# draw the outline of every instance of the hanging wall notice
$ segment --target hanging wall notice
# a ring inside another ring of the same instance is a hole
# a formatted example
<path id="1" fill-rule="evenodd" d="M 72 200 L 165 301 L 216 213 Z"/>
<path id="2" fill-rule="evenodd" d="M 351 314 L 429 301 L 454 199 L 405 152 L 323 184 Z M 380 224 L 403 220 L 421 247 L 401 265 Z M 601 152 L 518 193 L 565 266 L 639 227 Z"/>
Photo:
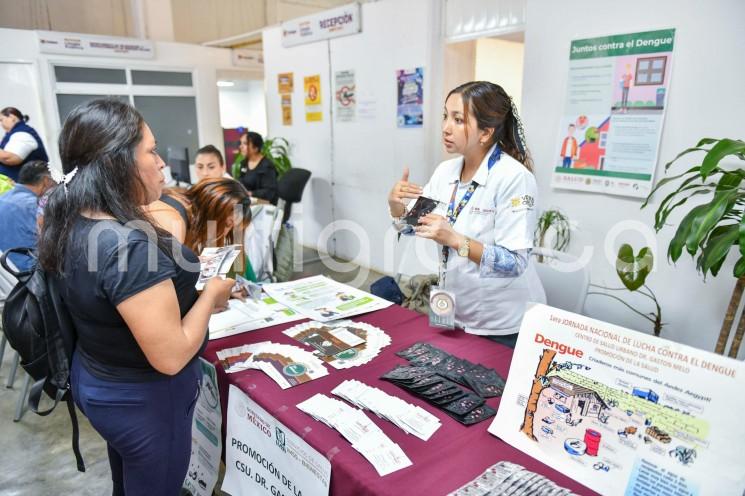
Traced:
<path id="1" fill-rule="evenodd" d="M 278 92 L 280 95 L 287 94 L 291 94 L 294 88 L 294 84 L 293 73 L 279 73 L 278 76 Z"/>
<path id="2" fill-rule="evenodd" d="M 327 496 L 329 492 L 331 466 L 328 459 L 268 413 L 237 387 L 231 384 L 229 388 L 228 402 L 226 446 L 226 470 L 222 490 L 231 495 L 262 495 Z"/>
<path id="3" fill-rule="evenodd" d="M 292 126 L 292 94 L 284 94 L 280 96 L 281 100 L 282 120 L 282 124 L 286 126 Z"/>
<path id="4" fill-rule="evenodd" d="M 745 425 L 739 418 L 745 410 L 745 364 L 739 361 L 547 306 L 535 304 L 530 306 L 523 319 L 499 411 L 488 431 L 519 449 L 605 496 L 741 496 L 745 487 L 745 472 L 741 469 L 742 447 L 745 443 Z"/>
<path id="5" fill-rule="evenodd" d="M 571 42 L 566 97 L 552 166 L 554 170 L 552 186 L 563 188 L 645 198 L 651 190 L 657 162 L 661 133 L 666 106 L 666 96 L 669 90 L 675 29 L 654 31 L 577 40 Z"/>
<path id="6" fill-rule="evenodd" d="M 304 77 L 305 106 L 306 108 L 306 122 L 315 122 L 322 121 L 322 103 L 320 81 L 320 75 Z"/>
<path id="7" fill-rule="evenodd" d="M 337 122 L 354 122 L 356 115 L 356 99 L 355 74 L 353 70 L 347 70 L 343 71 L 339 71 L 335 73 L 335 113 Z"/>
<path id="8" fill-rule="evenodd" d="M 399 128 L 420 127 L 423 125 L 423 68 L 419 67 L 411 70 L 397 70 L 397 122 Z"/>

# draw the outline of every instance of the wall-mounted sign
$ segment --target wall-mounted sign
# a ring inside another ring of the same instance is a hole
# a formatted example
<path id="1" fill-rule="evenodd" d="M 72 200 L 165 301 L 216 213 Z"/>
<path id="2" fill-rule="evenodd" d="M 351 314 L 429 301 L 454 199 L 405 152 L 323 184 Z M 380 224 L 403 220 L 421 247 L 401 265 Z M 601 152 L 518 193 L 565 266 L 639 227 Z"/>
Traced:
<path id="1" fill-rule="evenodd" d="M 68 33 L 41 31 L 37 31 L 41 53 L 90 56 L 151 59 L 155 56 L 154 44 L 146 40 L 127 38 L 90 35 L 75 33 Z"/>
<path id="2" fill-rule="evenodd" d="M 282 73 L 278 74 L 278 94 L 292 94 L 294 86 L 294 82 L 293 73 Z"/>
<path id="3" fill-rule="evenodd" d="M 335 114 L 337 122 L 351 122 L 355 121 L 356 107 L 356 95 L 355 74 L 354 70 L 345 70 L 335 72 Z"/>
<path id="4" fill-rule="evenodd" d="M 282 33 L 282 47 L 288 47 L 359 33 L 361 30 L 360 5 L 356 3 L 328 10 L 316 14 L 295 19 L 281 23 Z"/>
<path id="5" fill-rule="evenodd" d="M 263 54 L 260 50 L 244 49 L 232 49 L 231 52 L 232 64 L 235 66 L 262 70 L 264 66 Z"/>
<path id="6" fill-rule="evenodd" d="M 304 78 L 305 105 L 306 109 L 306 122 L 317 122 L 322 120 L 322 102 L 320 80 L 320 75 L 312 75 Z"/>

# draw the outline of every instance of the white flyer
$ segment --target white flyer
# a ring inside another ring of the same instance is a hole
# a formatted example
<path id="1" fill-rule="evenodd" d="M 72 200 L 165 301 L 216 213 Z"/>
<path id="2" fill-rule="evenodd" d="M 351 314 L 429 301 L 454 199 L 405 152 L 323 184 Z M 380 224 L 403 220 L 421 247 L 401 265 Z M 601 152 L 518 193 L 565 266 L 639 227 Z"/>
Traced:
<path id="1" fill-rule="evenodd" d="M 499 410 L 488 431 L 510 444 L 603 495 L 741 496 L 745 487 L 745 471 L 742 467 L 742 448 L 745 444 L 745 425 L 738 417 L 745 409 L 745 399 L 739 393 L 745 386 L 745 364 L 739 361 L 544 305 L 531 304 L 525 314 Z"/>
<path id="2" fill-rule="evenodd" d="M 230 245 L 223 247 L 209 247 L 204 249 L 199 256 L 200 266 L 200 274 L 196 286 L 196 290 L 202 290 L 208 280 L 214 277 L 218 277 L 225 278 L 235 260 L 241 252 L 241 245 Z"/>
<path id="3" fill-rule="evenodd" d="M 233 496 L 246 495 L 267 495 L 328 496 L 330 487 L 331 464 L 323 455 L 314 449 L 292 431 L 268 413 L 234 385 L 230 385 L 228 403 L 226 449 L 226 472 L 221 490 Z"/>
<path id="4" fill-rule="evenodd" d="M 322 322 L 345 318 L 385 308 L 393 304 L 388 301 L 366 292 L 320 275 L 289 282 L 268 284 L 263 286 L 264 291 L 280 303 L 314 320 Z"/>
<path id="5" fill-rule="evenodd" d="M 192 425 L 192 446 L 189 466 L 183 486 L 193 496 L 212 496 L 218 477 L 222 449 L 221 434 L 222 419 L 215 367 L 204 359 L 199 358 L 202 374 L 199 397 L 195 407 Z"/>
<path id="6" fill-rule="evenodd" d="M 239 300 L 229 300 L 229 310 L 212 315 L 209 324 L 209 339 L 214 340 L 246 332 L 304 319 L 304 316 L 279 303 L 271 297 L 265 295 L 258 301 L 250 300 L 243 302 Z"/>

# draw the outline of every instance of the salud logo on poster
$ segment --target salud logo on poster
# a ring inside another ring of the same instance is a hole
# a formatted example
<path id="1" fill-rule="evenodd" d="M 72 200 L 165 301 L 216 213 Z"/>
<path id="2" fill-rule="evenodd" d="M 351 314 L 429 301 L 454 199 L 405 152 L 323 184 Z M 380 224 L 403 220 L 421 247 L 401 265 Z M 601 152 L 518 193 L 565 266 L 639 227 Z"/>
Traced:
<path id="1" fill-rule="evenodd" d="M 275 426 L 276 442 L 277 446 L 284 452 L 286 452 L 286 438 L 284 432 L 279 426 Z"/>

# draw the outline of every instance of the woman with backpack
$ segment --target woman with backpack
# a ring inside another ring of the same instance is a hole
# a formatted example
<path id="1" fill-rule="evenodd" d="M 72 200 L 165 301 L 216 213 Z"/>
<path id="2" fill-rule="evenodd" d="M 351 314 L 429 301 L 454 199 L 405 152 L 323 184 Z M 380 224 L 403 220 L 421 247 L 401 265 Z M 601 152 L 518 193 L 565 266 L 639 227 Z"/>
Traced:
<path id="1" fill-rule="evenodd" d="M 190 460 L 192 415 L 199 391 L 200 369 L 197 357 L 207 342 L 207 324 L 214 308 L 226 305 L 234 280 L 210 279 L 201 295 L 194 289 L 200 272 L 197 256 L 162 229 L 153 225 L 141 207 L 160 197 L 164 183 L 164 163 L 157 151 L 155 138 L 140 114 L 130 105 L 111 99 L 89 101 L 73 110 L 66 119 L 58 141 L 64 176 L 61 186 L 54 189 L 47 204 L 39 244 L 39 261 L 44 270 L 59 279 L 60 295 L 71 316 L 77 335 L 71 370 L 71 388 L 76 404 L 107 442 L 114 495 L 179 495 Z"/>

